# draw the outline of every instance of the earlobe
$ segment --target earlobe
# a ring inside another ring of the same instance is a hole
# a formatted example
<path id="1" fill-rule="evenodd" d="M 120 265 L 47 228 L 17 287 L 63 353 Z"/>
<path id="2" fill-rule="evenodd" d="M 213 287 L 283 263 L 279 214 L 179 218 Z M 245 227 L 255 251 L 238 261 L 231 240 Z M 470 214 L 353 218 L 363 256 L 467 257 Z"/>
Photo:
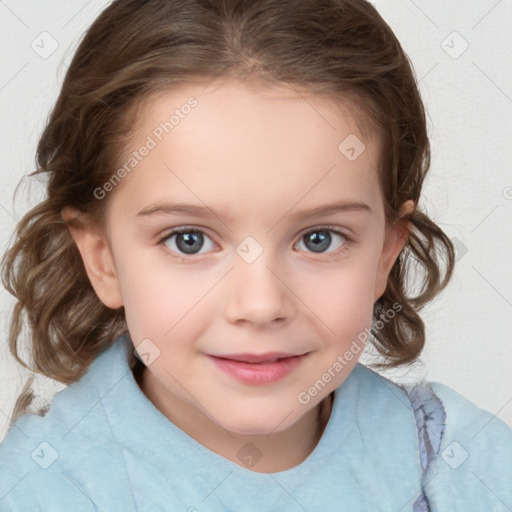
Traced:
<path id="1" fill-rule="evenodd" d="M 109 308 L 116 309 L 123 305 L 119 284 L 111 251 L 105 233 L 99 228 L 88 222 L 83 213 L 68 207 L 62 210 L 61 215 L 79 251 L 90 282 L 100 300 Z"/>
<path id="2" fill-rule="evenodd" d="M 413 201 L 409 200 L 404 203 L 400 209 L 400 213 L 399 218 L 393 226 L 387 226 L 386 231 L 385 240 L 379 263 L 374 290 L 374 301 L 378 300 L 384 293 L 387 285 L 388 276 L 400 253 L 403 249 L 407 241 L 410 228 L 408 218 L 414 209 L 414 205 Z"/>

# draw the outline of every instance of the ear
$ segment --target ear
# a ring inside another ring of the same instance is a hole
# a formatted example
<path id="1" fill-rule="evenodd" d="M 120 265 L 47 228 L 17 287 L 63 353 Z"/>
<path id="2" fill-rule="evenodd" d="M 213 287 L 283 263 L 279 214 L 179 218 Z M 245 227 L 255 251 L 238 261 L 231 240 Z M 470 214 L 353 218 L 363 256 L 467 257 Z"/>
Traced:
<path id="1" fill-rule="evenodd" d="M 413 200 L 408 200 L 401 206 L 398 220 L 391 226 L 387 226 L 383 248 L 378 264 L 377 275 L 374 288 L 374 301 L 378 300 L 384 293 L 386 288 L 389 274 L 393 266 L 404 246 L 407 240 L 409 229 L 409 223 L 407 218 L 414 209 L 415 206 Z"/>
<path id="2" fill-rule="evenodd" d="M 77 246 L 80 253 L 89 279 L 99 299 L 109 308 L 116 309 L 123 305 L 119 284 L 110 247 L 104 231 L 99 227 L 92 224 L 83 213 L 67 206 L 61 212 L 62 218 L 67 225 L 69 231 Z"/>

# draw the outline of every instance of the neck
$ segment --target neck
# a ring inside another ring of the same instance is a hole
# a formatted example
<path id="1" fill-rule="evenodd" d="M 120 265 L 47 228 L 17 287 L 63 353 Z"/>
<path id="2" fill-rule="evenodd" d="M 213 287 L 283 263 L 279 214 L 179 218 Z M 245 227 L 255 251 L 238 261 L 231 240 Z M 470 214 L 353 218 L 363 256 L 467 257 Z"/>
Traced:
<path id="1" fill-rule="evenodd" d="M 228 432 L 196 408 L 165 391 L 148 369 L 144 368 L 142 372 L 134 373 L 134 377 L 142 391 L 158 410 L 174 424 L 189 436 L 210 450 L 241 466 L 246 467 L 252 471 L 265 473 L 283 471 L 293 468 L 305 460 L 313 451 L 321 438 L 330 417 L 333 401 L 333 392 L 317 405 L 303 415 L 296 423 L 287 429 L 279 432 L 262 435 L 242 435 L 232 432 Z M 253 443 L 261 453 L 261 457 L 254 466 L 248 467 L 239 456 L 239 450 L 248 443 Z"/>

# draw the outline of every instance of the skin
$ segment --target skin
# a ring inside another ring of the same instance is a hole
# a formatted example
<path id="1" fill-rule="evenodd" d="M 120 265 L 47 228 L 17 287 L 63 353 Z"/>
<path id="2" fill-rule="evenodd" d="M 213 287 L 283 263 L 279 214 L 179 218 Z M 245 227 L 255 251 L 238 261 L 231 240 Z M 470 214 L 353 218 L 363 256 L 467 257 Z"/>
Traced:
<path id="1" fill-rule="evenodd" d="M 289 86 L 252 87 L 231 80 L 207 87 L 189 84 L 155 95 L 141 110 L 127 154 L 141 146 L 156 127 L 192 95 L 199 103 L 107 196 L 108 206 L 104 228 L 90 225 L 78 212 L 68 208 L 62 212 L 83 259 L 90 280 L 100 300 L 111 309 L 124 306 L 128 328 L 135 347 L 148 338 L 161 353 L 145 367 L 139 385 L 146 396 L 172 422 L 205 447 L 242 466 L 237 452 L 250 440 L 263 455 L 251 471 L 272 472 L 293 468 L 309 456 L 320 438 L 330 414 L 329 394 L 343 383 L 359 359 L 361 351 L 306 405 L 297 400 L 299 393 L 307 391 L 371 323 L 374 302 L 383 294 L 390 269 L 404 245 L 407 227 L 406 219 L 386 227 L 383 201 L 375 172 L 379 161 L 379 142 L 362 135 L 347 105 L 343 112 L 323 97 L 301 94 Z M 244 384 L 221 372 L 204 354 L 261 353 L 271 351 L 309 353 L 299 368 L 279 382 L 263 385 Z M 142 209 L 156 202 L 189 202 L 210 208 L 217 214 L 209 219 L 182 214 L 136 215 Z M 352 210 L 292 220 L 295 212 L 338 201 L 354 201 L 367 204 L 372 211 Z M 161 245 L 159 239 L 182 225 L 199 229 L 205 234 L 194 255 L 183 253 L 175 235 Z M 366 150 L 353 162 L 338 150 L 339 143 L 352 133 L 365 143 Z M 321 253 L 303 235 L 330 225 L 351 239 L 329 231 L 332 240 Z M 235 251 L 248 235 L 255 239 L 264 252 L 250 264 Z M 402 206 L 401 215 L 411 212 L 414 205 L 409 201 Z"/>

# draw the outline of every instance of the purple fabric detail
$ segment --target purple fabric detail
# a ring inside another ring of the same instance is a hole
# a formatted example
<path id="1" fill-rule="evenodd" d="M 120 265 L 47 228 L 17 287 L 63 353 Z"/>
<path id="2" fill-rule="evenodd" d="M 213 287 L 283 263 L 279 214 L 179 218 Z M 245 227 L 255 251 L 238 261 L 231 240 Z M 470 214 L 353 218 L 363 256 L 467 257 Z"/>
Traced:
<path id="1" fill-rule="evenodd" d="M 427 469 L 432 459 L 439 454 L 442 438 L 445 430 L 446 413 L 443 404 L 430 385 L 427 381 L 422 381 L 412 386 L 402 386 L 409 398 L 413 409 L 418 431 L 419 449 L 420 462 L 423 473 L 421 489 L 421 493 L 414 504 L 413 508 L 413 512 L 430 512 L 430 505 L 424 489 L 424 480 Z"/>

